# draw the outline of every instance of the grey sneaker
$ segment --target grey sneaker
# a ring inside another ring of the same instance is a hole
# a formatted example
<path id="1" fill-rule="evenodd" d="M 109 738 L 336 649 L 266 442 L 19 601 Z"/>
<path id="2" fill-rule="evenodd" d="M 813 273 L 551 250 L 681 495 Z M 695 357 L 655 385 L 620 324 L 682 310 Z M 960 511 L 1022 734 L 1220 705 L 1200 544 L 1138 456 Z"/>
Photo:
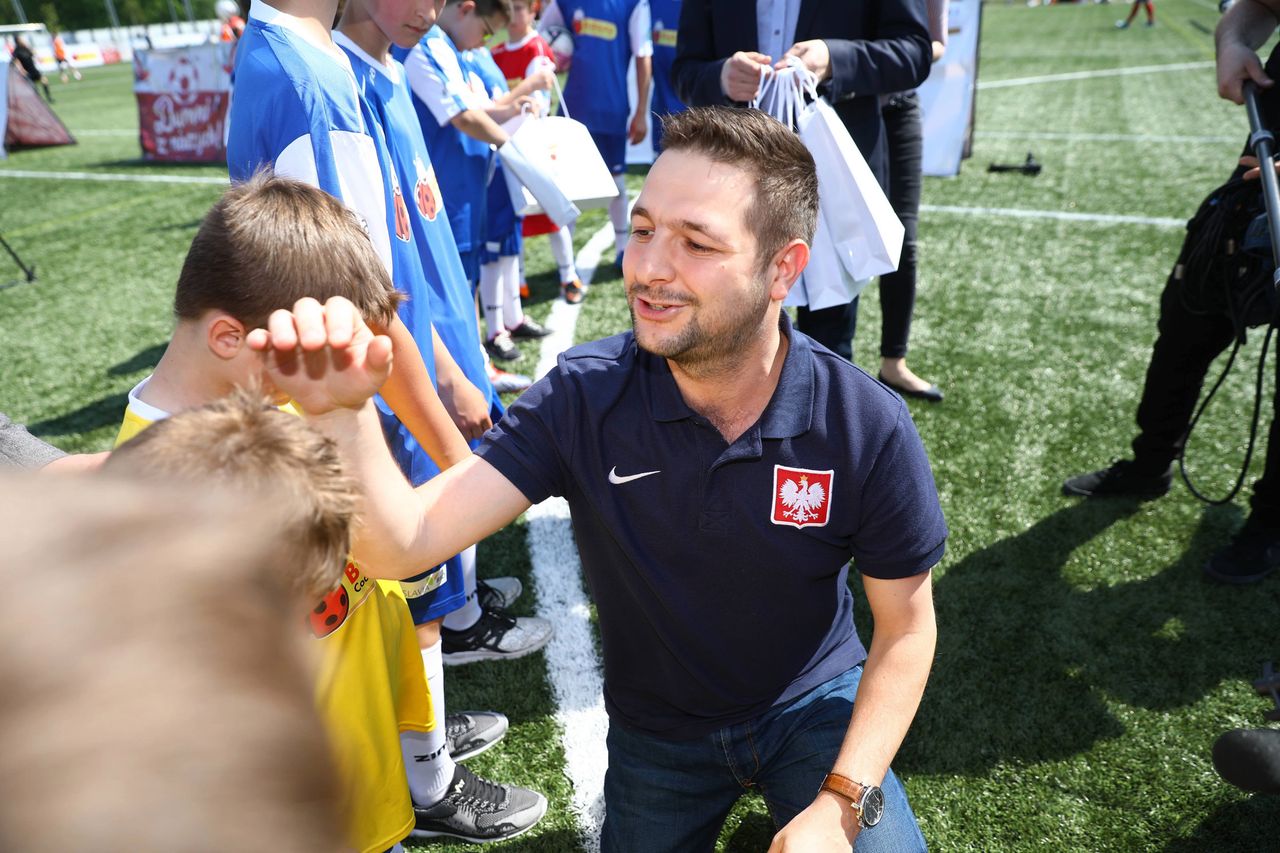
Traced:
<path id="1" fill-rule="evenodd" d="M 460 713 L 446 715 L 446 742 L 452 758 L 457 762 L 464 761 L 486 751 L 500 741 L 505 735 L 509 727 L 509 722 L 505 715 L 498 712 L 488 711 L 472 711 Z"/>
<path id="2" fill-rule="evenodd" d="M 509 839 L 520 835 L 535 825 L 546 812 L 547 799 L 540 793 L 513 785 L 505 785 L 480 778 L 459 763 L 449 788 L 443 799 L 426 809 L 415 804 L 415 827 L 411 832 L 411 836 L 424 838 L 448 836 L 478 843 Z"/>
<path id="3" fill-rule="evenodd" d="M 511 617 L 497 610 L 485 609 L 477 623 L 470 628 L 457 631 L 442 627 L 443 661 L 445 665 L 456 665 L 480 661 L 518 658 L 540 650 L 551 638 L 553 631 L 550 621 L 535 617 Z"/>
<path id="4" fill-rule="evenodd" d="M 485 580 L 477 579 L 477 598 L 482 609 L 489 610 L 495 609 L 504 610 L 508 608 L 519 598 L 523 591 L 523 586 L 519 578 L 509 577 L 499 577 Z"/>

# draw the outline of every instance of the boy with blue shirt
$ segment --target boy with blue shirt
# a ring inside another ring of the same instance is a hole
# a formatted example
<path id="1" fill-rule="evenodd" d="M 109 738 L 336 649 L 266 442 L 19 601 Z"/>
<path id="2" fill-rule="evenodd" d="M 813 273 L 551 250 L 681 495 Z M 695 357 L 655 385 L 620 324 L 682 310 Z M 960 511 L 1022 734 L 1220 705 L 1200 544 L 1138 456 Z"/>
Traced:
<path id="1" fill-rule="evenodd" d="M 473 306 L 431 160 L 423 142 L 402 66 L 388 55 L 393 32 L 403 42 L 416 43 L 417 33 L 401 21 L 405 13 L 399 4 L 376 4 L 354 0 L 346 6 L 334 39 L 350 58 L 362 95 L 385 138 L 394 179 L 408 201 L 407 223 L 414 236 L 435 312 L 435 328 L 472 383 L 484 389 L 496 418 L 503 409 L 487 378 Z M 488 595 L 488 606 L 482 606 L 475 581 L 475 546 L 448 561 L 446 585 L 408 601 L 420 634 L 419 638 L 436 716 L 444 718 L 443 662 L 518 657 L 537 650 L 550 638 L 551 626 L 544 620 L 528 617 L 512 618 L 496 609 L 498 589 Z M 465 771 L 454 765 L 442 735 L 415 758 L 415 769 L 420 776 L 429 775 L 442 785 L 453 785 Z M 464 822 L 458 809 L 450 810 L 447 801 L 433 809 L 418 809 L 418 832 L 435 829 L 475 840 L 487 840 Z M 406 456 L 392 443 L 393 453 L 413 484 L 420 484 L 439 472 L 419 450 Z M 472 725 L 506 730 L 506 718 L 491 712 L 473 712 L 465 716 Z M 467 595 L 460 601 L 446 586 L 462 591 L 465 578 Z M 468 642 L 468 638 L 487 638 L 491 647 Z M 518 581 L 502 578 L 515 584 L 508 598 L 518 595 Z"/>
<path id="2" fill-rule="evenodd" d="M 550 84 L 548 75 L 532 77 L 502 100 L 495 100 L 465 52 L 477 48 L 510 18 L 509 0 L 447 0 L 435 27 L 409 51 L 397 48 L 394 54 L 404 62 L 423 134 L 433 159 L 438 163 L 446 207 L 468 278 L 479 288 L 487 326 L 485 347 L 491 357 L 512 362 L 520 356 L 514 340 L 543 338 L 549 331 L 523 314 L 520 300 L 518 263 L 514 272 L 498 260 L 503 241 L 497 240 L 499 252 L 487 252 L 488 224 L 492 219 L 496 228 L 515 215 L 508 195 L 491 192 L 490 186 L 505 187 L 499 164 L 492 164 L 494 146 L 501 162 L 508 136 L 499 125 L 518 114 L 528 100 L 527 93 Z"/>
<path id="3" fill-rule="evenodd" d="M 711 850 L 725 817 L 746 788 L 760 790 L 779 829 L 772 850 L 924 850 L 925 844 L 901 783 L 888 768 L 918 708 L 937 642 L 929 574 L 944 553 L 947 532 L 927 458 L 903 400 L 863 372 L 792 328 L 780 306 L 804 268 L 817 218 L 817 180 L 812 158 L 794 133 L 754 110 L 693 108 L 668 120 L 664 147 L 633 210 L 633 241 L 623 267 L 634 331 L 573 349 L 511 408 L 473 457 L 412 492 L 376 440 L 376 416 L 364 398 L 376 388 L 382 369 L 359 370 L 373 334 L 343 335 L 330 344 L 355 368 L 338 396 L 322 372 L 273 376 L 336 443 L 372 491 L 365 521 L 374 554 L 382 541 L 410 542 L 382 558 L 427 560 L 487 534 L 552 493 L 567 498 L 584 571 L 598 611 L 609 727 L 602 852 Z M 324 320 L 306 303 L 272 317 L 271 330 L 252 341 L 273 362 L 294 358 L 300 341 L 324 364 L 323 324 L 360 327 L 349 306 L 335 304 Z M 865 648 L 854 629 L 848 570 L 853 559 L 875 622 L 872 643 Z"/>
<path id="4" fill-rule="evenodd" d="M 433 297 L 427 284 L 406 198 L 378 121 L 367 101 L 361 97 L 348 55 L 333 43 L 326 25 L 337 9 L 333 0 L 288 0 L 278 9 L 256 1 L 236 58 L 237 92 L 229 124 L 228 161 L 233 180 L 243 180 L 265 167 L 316 186 L 343 201 L 360 219 L 398 289 L 411 295 L 389 331 L 406 369 L 384 391 L 379 405 L 388 440 L 410 476 L 422 479 L 470 454 L 450 416 L 455 417 L 472 439 L 489 426 L 491 398 L 464 376 L 433 327 Z M 476 715 L 455 715 L 431 731 L 402 733 L 405 748 L 419 834 L 460 834 L 475 841 L 507 837 L 539 820 L 546 801 L 534 792 L 485 782 L 452 762 L 448 746 L 478 752 L 467 740 L 475 731 Z M 460 561 L 452 566 L 437 564 L 390 591 L 414 598 L 430 593 L 444 613 L 466 605 L 466 578 Z M 516 827 L 503 824 L 490 827 L 455 819 L 457 797 L 484 797 L 495 814 L 514 804 L 523 816 Z M 435 6 L 427 0 L 382 10 L 399 16 L 415 40 L 434 20 Z M 434 392 L 437 365 L 452 410 L 447 413 Z M 412 202 L 429 208 L 425 192 Z"/>
<path id="5" fill-rule="evenodd" d="M 543 11 L 539 26 L 544 32 L 553 27 L 566 27 L 573 35 L 573 58 L 564 90 L 565 106 L 569 115 L 586 126 L 614 177 L 620 194 L 610 202 L 609 215 L 615 231 L 616 265 L 620 266 L 628 235 L 628 196 L 624 178 L 627 141 L 638 145 L 647 133 L 649 89 L 652 72 L 651 18 L 648 0 L 553 0 Z M 637 104 L 633 114 L 629 106 L 628 67 L 633 57 L 635 61 Z"/>

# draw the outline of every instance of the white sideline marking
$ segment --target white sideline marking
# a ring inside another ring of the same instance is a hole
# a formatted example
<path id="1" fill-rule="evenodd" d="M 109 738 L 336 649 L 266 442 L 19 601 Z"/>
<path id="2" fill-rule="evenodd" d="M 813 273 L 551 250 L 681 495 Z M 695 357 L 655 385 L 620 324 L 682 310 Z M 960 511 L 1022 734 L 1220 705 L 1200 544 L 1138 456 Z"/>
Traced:
<path id="1" fill-rule="evenodd" d="M 1103 224 L 1127 224 L 1151 226 L 1165 228 L 1183 228 L 1187 224 L 1185 219 L 1162 217 L 1149 217 L 1113 214 L 1100 214 L 1014 208 L 972 207 L 920 204 L 920 212 L 928 212 L 961 215 L 1006 217 L 1028 219 L 1040 219 Z"/>
<path id="2" fill-rule="evenodd" d="M 590 853 L 598 852 L 603 814 L 603 782 L 608 759 L 605 747 L 608 722 L 603 702 L 601 666 L 595 652 L 595 640 L 587 597 L 583 591 L 579 558 L 571 529 L 568 504 L 563 498 L 550 498 L 527 511 L 528 543 L 540 616 L 554 622 L 556 630 L 544 653 L 556 708 L 555 718 L 561 729 L 567 772 L 572 788 L 571 807 L 578 820 L 582 849 Z M 557 355 L 574 344 L 574 331 L 581 307 L 556 299 L 546 324 L 554 331 L 542 341 L 536 374 L 539 378 L 555 367 Z M 589 285 L 603 253 L 613 245 L 613 225 L 608 222 L 591 237 L 575 260 L 581 280 Z"/>
<path id="3" fill-rule="evenodd" d="M 139 132 L 138 129 L 84 129 L 82 130 L 71 130 L 72 136 L 82 136 L 91 137 L 95 136 L 124 137 L 130 137 L 137 136 Z"/>
<path id="4" fill-rule="evenodd" d="M 1117 76 L 1127 76 L 1163 72 L 1212 68 L 1216 64 L 1212 61 L 1197 61 L 1162 65 L 1142 66 L 1061 73 L 1029 77 L 987 81 L 979 81 L 976 88 L 980 90 L 1015 87 L 1054 82 Z"/>
<path id="5" fill-rule="evenodd" d="M 77 181 L 126 182 L 197 185 L 229 185 L 229 179 L 224 177 L 208 176 L 129 174 L 125 173 L 100 173 L 33 171 L 0 168 L 0 178 L 35 179 L 43 179 Z"/>
<path id="6" fill-rule="evenodd" d="M 1048 131 L 1026 131 L 976 130 L 975 135 L 985 138 L 1031 139 L 1074 141 L 1124 142 L 1147 143 L 1174 143 L 1183 144 L 1243 142 L 1245 136 L 1244 132 L 1234 135 L 1149 135 L 1135 134 L 1054 132 Z"/>

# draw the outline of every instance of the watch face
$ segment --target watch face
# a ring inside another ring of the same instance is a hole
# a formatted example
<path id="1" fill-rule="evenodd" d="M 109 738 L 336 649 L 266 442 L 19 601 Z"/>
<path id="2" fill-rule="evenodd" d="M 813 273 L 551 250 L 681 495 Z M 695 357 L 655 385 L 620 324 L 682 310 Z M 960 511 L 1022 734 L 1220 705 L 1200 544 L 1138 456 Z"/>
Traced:
<path id="1" fill-rule="evenodd" d="M 875 826 L 881 819 L 884 812 L 884 796 L 879 786 L 871 786 L 866 791 L 862 800 L 861 821 L 866 827 Z"/>

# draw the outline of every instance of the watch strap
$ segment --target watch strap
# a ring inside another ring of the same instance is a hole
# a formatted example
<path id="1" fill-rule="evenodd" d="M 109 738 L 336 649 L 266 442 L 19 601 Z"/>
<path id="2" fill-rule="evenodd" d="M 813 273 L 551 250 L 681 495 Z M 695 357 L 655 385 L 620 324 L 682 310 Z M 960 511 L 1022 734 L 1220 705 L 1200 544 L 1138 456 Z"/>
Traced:
<path id="1" fill-rule="evenodd" d="M 829 791 L 849 801 L 856 812 L 861 812 L 863 798 L 867 789 L 864 785 L 835 772 L 827 774 L 820 788 Z"/>

